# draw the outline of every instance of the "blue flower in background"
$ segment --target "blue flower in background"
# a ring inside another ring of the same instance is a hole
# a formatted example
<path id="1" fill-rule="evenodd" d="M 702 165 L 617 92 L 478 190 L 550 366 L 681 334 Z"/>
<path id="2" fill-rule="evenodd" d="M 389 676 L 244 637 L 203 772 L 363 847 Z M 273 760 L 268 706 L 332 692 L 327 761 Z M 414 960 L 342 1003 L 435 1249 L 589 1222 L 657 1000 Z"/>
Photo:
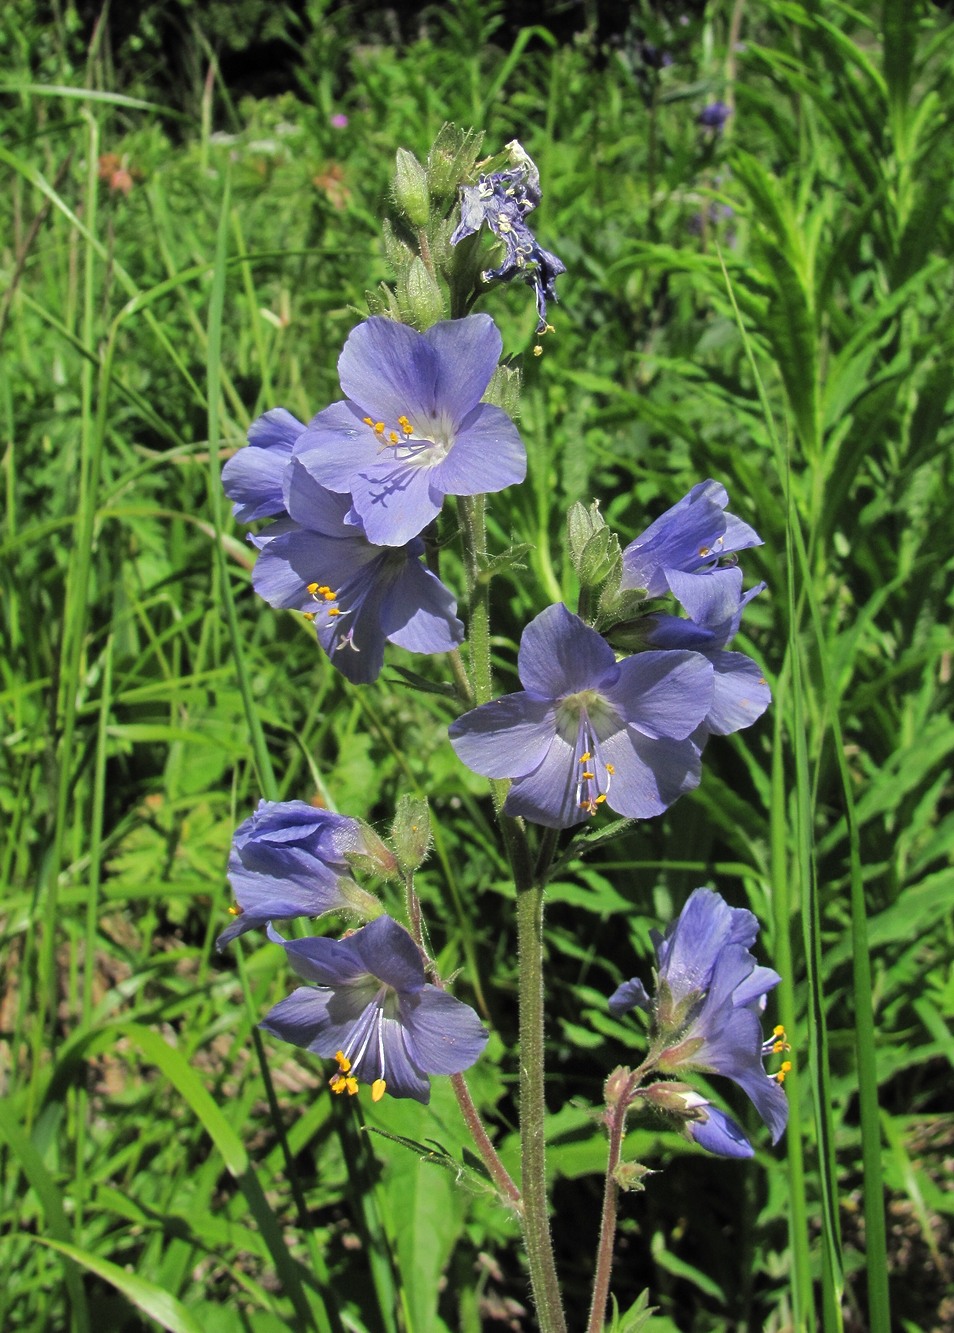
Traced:
<path id="1" fill-rule="evenodd" d="M 317 915 L 347 905 L 338 885 L 341 878 L 352 878 L 345 853 L 362 851 L 361 827 L 356 820 L 299 801 L 271 802 L 261 801 L 256 811 L 238 827 L 233 838 L 227 872 L 238 907 L 237 919 L 218 938 L 215 945 L 220 951 L 237 936 L 274 920 Z"/>
<path id="2" fill-rule="evenodd" d="M 646 640 L 654 648 L 692 650 L 700 653 L 711 662 L 714 672 L 713 703 L 703 722 L 706 733 L 726 735 L 751 725 L 763 714 L 771 701 L 771 692 L 758 664 L 741 653 L 726 651 L 726 647 L 738 630 L 744 608 L 766 585 L 761 583 L 742 594 L 742 572 L 736 568 L 721 568 L 703 577 L 670 570 L 667 575 L 670 588 L 689 616 L 688 620 L 663 613 L 655 613 L 645 618 Z"/>
<path id="3" fill-rule="evenodd" d="M 268 411 L 251 424 L 247 435 L 249 447 L 241 449 L 226 462 L 222 470 L 222 483 L 226 494 L 233 502 L 233 514 L 239 521 L 247 523 L 258 519 L 283 515 L 285 511 L 283 492 L 283 476 L 295 443 L 305 426 L 282 407 Z"/>
<path id="4" fill-rule="evenodd" d="M 317 483 L 300 458 L 292 458 L 284 472 L 284 494 L 288 517 L 275 523 L 256 543 L 262 548 L 253 575 L 253 587 L 272 607 L 303 611 L 314 620 L 318 641 L 335 667 L 353 683 L 365 684 L 376 680 L 382 665 L 386 640 L 416 653 L 448 652 L 462 642 L 464 633 L 452 594 L 421 561 L 425 545 L 417 538 L 401 546 L 375 546 L 367 540 L 362 527 L 349 517 L 350 497 L 333 493 Z"/>
<path id="5" fill-rule="evenodd" d="M 780 1027 L 767 1043 L 763 1042 L 760 1017 L 769 991 L 781 980 L 773 970 L 759 966 L 749 949 L 758 935 L 758 920 L 748 910 L 729 907 L 715 891 L 697 888 L 665 934 L 652 933 L 657 959 L 655 999 L 651 1000 L 637 978 L 621 985 L 609 1000 L 610 1012 L 619 1017 L 637 1006 L 652 1010 L 654 1034 L 663 1047 L 656 1066 L 667 1073 L 694 1069 L 731 1078 L 747 1093 L 777 1142 L 785 1128 L 788 1115 L 787 1100 L 780 1085 L 787 1070 L 787 1061 L 776 1076 L 765 1075 L 763 1060 L 768 1053 L 787 1049 Z M 711 1107 L 704 1122 L 693 1122 L 692 1136 L 710 1151 L 725 1151 L 711 1146 L 727 1135 L 739 1145 L 746 1137 L 729 1117 Z M 740 1150 L 726 1155 L 747 1155 Z"/>
<path id="6" fill-rule="evenodd" d="M 722 485 L 710 479 L 698 484 L 674 506 L 658 518 L 623 551 L 623 577 L 620 586 L 625 589 L 645 589 L 648 597 L 658 597 L 674 590 L 671 580 L 672 574 L 708 575 L 717 569 L 720 558 L 763 543 L 753 529 L 733 515 L 725 512 L 729 496 Z"/>
<path id="7" fill-rule="evenodd" d="M 461 187 L 461 220 L 451 237 L 451 244 L 455 245 L 485 225 L 505 248 L 504 260 L 498 267 L 485 270 L 481 276 L 485 282 L 517 277 L 534 287 L 538 317 L 537 334 L 547 331 L 547 301 L 556 301 L 555 278 L 567 270 L 561 260 L 538 243 L 524 218 L 540 203 L 539 174 L 535 165 L 516 141 L 507 146 L 515 163 L 513 168 L 480 176 L 476 185 Z"/>
<path id="8" fill-rule="evenodd" d="M 316 415 L 298 438 L 294 453 L 315 480 L 331 491 L 348 495 L 369 542 L 379 546 L 402 546 L 421 533 L 440 511 L 445 495 L 472 495 L 498 491 L 525 479 L 527 454 L 516 427 L 502 409 L 480 401 L 498 364 L 502 347 L 501 335 L 489 315 L 472 315 L 463 319 L 439 322 L 424 333 L 380 316 L 368 319 L 351 331 L 337 366 L 346 398 Z"/>
<path id="9" fill-rule="evenodd" d="M 728 119 L 732 114 L 732 108 L 719 99 L 712 103 L 705 106 L 698 114 L 697 123 L 704 128 L 720 132 Z"/>
<path id="10" fill-rule="evenodd" d="M 646 652 L 617 663 L 613 650 L 597 632 L 558 603 L 537 616 L 522 634 L 517 667 L 524 691 L 505 696 L 466 713 L 448 730 L 457 755 L 473 770 L 488 777 L 514 779 L 503 810 L 549 827 L 569 827 L 593 815 L 603 803 L 624 816 L 645 818 L 660 814 L 679 796 L 699 783 L 699 749 L 689 737 L 706 716 L 712 700 L 712 667 L 705 657 L 693 652 Z"/>
<path id="11" fill-rule="evenodd" d="M 389 916 L 383 916 L 340 941 L 324 938 L 284 940 L 272 931 L 270 936 L 284 947 L 293 970 L 310 985 L 300 987 L 271 1010 L 260 1026 L 285 1041 L 336 1061 L 339 1069 L 330 1082 L 333 1092 L 355 1094 L 361 1081 L 371 1084 L 373 1101 L 386 1093 L 427 1103 L 430 1095 L 428 1075 L 460 1073 L 477 1061 L 489 1037 L 473 1009 L 426 981 L 421 955 L 409 933 Z"/>

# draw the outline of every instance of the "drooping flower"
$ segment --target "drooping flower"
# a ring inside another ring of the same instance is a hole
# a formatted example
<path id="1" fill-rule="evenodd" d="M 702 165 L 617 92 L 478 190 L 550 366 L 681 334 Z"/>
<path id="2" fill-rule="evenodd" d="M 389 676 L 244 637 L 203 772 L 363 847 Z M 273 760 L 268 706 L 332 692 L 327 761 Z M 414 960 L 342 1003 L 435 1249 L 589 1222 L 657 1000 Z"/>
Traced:
<path id="1" fill-rule="evenodd" d="M 651 999 L 638 979 L 624 982 L 609 999 L 610 1012 L 619 1017 L 638 1005 L 652 1014 L 653 1039 L 662 1048 L 656 1064 L 664 1072 L 684 1074 L 693 1069 L 728 1077 L 746 1091 L 777 1143 L 787 1123 L 788 1106 L 781 1084 L 789 1066 L 785 1061 L 777 1075 L 767 1076 L 762 1062 L 767 1054 L 787 1049 L 782 1028 L 777 1028 L 768 1042 L 763 1042 L 760 1019 L 768 992 L 781 980 L 775 971 L 758 965 L 750 950 L 759 930 L 757 918 L 745 909 L 731 908 L 716 892 L 697 888 L 663 936 L 653 931 L 657 963 L 656 995 Z M 741 1130 L 721 1112 L 716 1118 L 712 1107 L 702 1128 L 689 1131 L 709 1151 L 722 1135 L 744 1139 Z"/>
<path id="2" fill-rule="evenodd" d="M 688 1093 L 682 1099 L 687 1108 L 695 1111 L 698 1118 L 687 1121 L 685 1128 L 690 1138 L 711 1154 L 727 1157 L 748 1158 L 754 1156 L 754 1150 L 749 1140 L 735 1121 L 723 1111 L 698 1093 Z"/>
<path id="3" fill-rule="evenodd" d="M 369 541 L 379 546 L 402 546 L 421 533 L 440 511 L 445 495 L 471 495 L 494 492 L 524 480 L 527 454 L 516 427 L 502 409 L 480 401 L 497 366 L 502 346 L 500 333 L 489 316 L 480 314 L 436 324 L 423 333 L 383 317 L 371 317 L 351 331 L 337 365 L 345 398 L 316 415 L 296 443 L 295 454 L 317 482 L 332 491 L 349 495 Z"/>
<path id="4" fill-rule="evenodd" d="M 216 947 L 220 951 L 239 935 L 275 920 L 318 915 L 348 905 L 341 891 L 341 881 L 352 879 L 346 853 L 363 851 L 361 828 L 358 821 L 300 801 L 272 802 L 262 800 L 255 812 L 238 827 L 233 838 L 227 872 L 238 907 L 235 921 L 217 938 Z"/>
<path id="5" fill-rule="evenodd" d="M 698 484 L 674 506 L 658 518 L 623 551 L 622 589 L 645 589 L 649 597 L 659 597 L 672 590 L 671 574 L 706 575 L 715 571 L 721 558 L 743 549 L 763 544 L 754 530 L 735 516 L 725 512 L 729 496 L 722 485 L 710 479 Z"/>
<path id="6" fill-rule="evenodd" d="M 302 459 L 295 457 L 285 466 L 283 495 L 288 516 L 255 541 L 262 548 L 251 580 L 257 592 L 273 607 L 303 611 L 313 618 L 319 644 L 339 671 L 355 684 L 375 681 L 382 667 L 386 639 L 414 653 L 448 652 L 462 642 L 464 632 L 452 594 L 422 562 L 424 544 L 418 537 L 401 546 L 371 544 L 360 525 L 349 520 L 350 497 L 327 490 L 314 479 Z"/>
<path id="7" fill-rule="evenodd" d="M 480 176 L 476 185 L 461 187 L 461 219 L 450 239 L 453 246 L 485 225 L 505 248 L 504 260 L 498 267 L 485 270 L 481 277 L 486 282 L 517 277 L 534 287 L 538 317 L 537 334 L 545 332 L 548 327 L 546 315 L 548 300 L 556 301 L 555 278 L 567 270 L 561 260 L 538 243 L 525 219 L 541 200 L 539 171 L 516 140 L 508 146 L 514 164 L 512 168 Z"/>
<path id="8" fill-rule="evenodd" d="M 569 827 L 593 815 L 603 803 L 624 816 L 645 818 L 660 814 L 682 794 L 698 784 L 700 773 L 699 749 L 689 737 L 709 711 L 712 695 L 712 666 L 702 655 L 692 652 L 646 652 L 617 663 L 614 652 L 597 632 L 559 603 L 542 612 L 523 632 L 517 667 L 524 689 L 469 711 L 451 725 L 449 734 L 458 756 L 472 769 L 488 777 L 514 779 L 503 810 L 550 827 Z"/>
<path id="9" fill-rule="evenodd" d="M 705 577 L 669 570 L 668 577 L 670 588 L 689 616 L 688 620 L 663 613 L 655 613 L 645 618 L 647 644 L 660 649 L 687 649 L 702 653 L 711 663 L 715 672 L 712 704 L 703 724 L 708 734 L 727 735 L 751 725 L 762 715 L 771 701 L 771 692 L 759 665 L 744 654 L 726 651 L 726 647 L 738 630 L 744 608 L 766 585 L 762 582 L 742 594 L 742 572 L 737 568 L 721 568 Z"/>
<path id="10" fill-rule="evenodd" d="M 233 515 L 242 523 L 284 514 L 283 481 L 284 470 L 291 458 L 294 445 L 305 425 L 282 407 L 267 412 L 252 423 L 247 435 L 249 447 L 241 449 L 226 462 L 222 471 L 222 484 L 228 498 L 233 501 Z"/>
<path id="11" fill-rule="evenodd" d="M 309 985 L 300 987 L 272 1009 L 260 1026 L 285 1041 L 336 1061 L 339 1068 L 329 1083 L 334 1092 L 356 1094 L 360 1082 L 370 1083 L 375 1102 L 387 1092 L 396 1097 L 409 1097 L 426 1104 L 430 1095 L 428 1075 L 459 1073 L 474 1064 L 489 1038 L 473 1009 L 426 981 L 421 956 L 409 933 L 389 916 L 382 916 L 340 941 L 324 938 L 284 940 L 272 930 L 271 937 L 285 948 L 291 966 Z"/>

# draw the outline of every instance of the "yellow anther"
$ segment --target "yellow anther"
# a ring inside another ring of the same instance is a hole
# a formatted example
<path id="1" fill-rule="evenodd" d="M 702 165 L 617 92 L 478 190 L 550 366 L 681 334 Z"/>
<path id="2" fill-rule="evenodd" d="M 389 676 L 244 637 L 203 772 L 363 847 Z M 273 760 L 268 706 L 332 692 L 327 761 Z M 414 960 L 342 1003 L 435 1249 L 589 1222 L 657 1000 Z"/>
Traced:
<path id="1" fill-rule="evenodd" d="M 409 436 L 413 433 L 413 429 L 410 420 L 404 415 L 398 417 L 398 424 L 405 435 Z"/>
<path id="2" fill-rule="evenodd" d="M 306 620 L 311 621 L 315 621 L 315 614 L 310 612 L 304 612 L 303 615 Z"/>
<path id="3" fill-rule="evenodd" d="M 541 344 L 536 344 L 533 348 L 533 355 L 537 357 L 541 356 L 543 352 L 543 348 Z"/>
<path id="4" fill-rule="evenodd" d="M 336 607 L 328 607 L 328 616 L 338 616 L 342 614 L 341 610 Z"/>
<path id="5" fill-rule="evenodd" d="M 239 906 L 230 906 L 228 909 L 229 914 L 236 917 L 243 914 L 243 909 Z"/>
<path id="6" fill-rule="evenodd" d="M 363 423 L 373 427 L 374 425 L 373 419 L 369 415 L 362 418 Z"/>
<path id="7" fill-rule="evenodd" d="M 710 553 L 710 548 L 705 546 L 700 547 L 698 552 L 699 556 L 703 558 L 707 557 Z"/>
<path id="8" fill-rule="evenodd" d="M 313 596 L 320 591 L 319 586 L 317 583 L 314 582 L 307 585 L 307 590 L 309 594 Z"/>
<path id="9" fill-rule="evenodd" d="M 785 1061 L 774 1076 L 775 1080 L 780 1084 L 784 1083 L 786 1076 L 792 1069 L 792 1061 Z"/>
<path id="10" fill-rule="evenodd" d="M 606 770 L 609 775 L 613 775 L 615 772 L 615 767 L 611 764 L 606 764 Z"/>
<path id="11" fill-rule="evenodd" d="M 595 804 L 601 804 L 605 802 L 607 798 L 605 793 L 600 793 L 595 799 Z"/>
<path id="12" fill-rule="evenodd" d="M 773 1035 L 779 1038 L 784 1038 L 785 1034 L 785 1030 L 783 1025 L 776 1025 L 773 1029 Z"/>
<path id="13" fill-rule="evenodd" d="M 595 773 L 588 771 L 584 771 L 581 776 L 583 780 L 591 780 L 595 779 Z"/>
<path id="14" fill-rule="evenodd" d="M 385 423 L 379 421 L 379 422 L 374 423 L 373 428 L 375 433 L 380 436 L 384 434 L 385 428 Z"/>
<path id="15" fill-rule="evenodd" d="M 389 432 L 389 439 L 392 444 L 397 444 L 399 441 L 399 437 L 397 433 L 393 431 Z"/>
<path id="16" fill-rule="evenodd" d="M 336 594 L 329 589 L 325 589 L 321 594 L 324 600 L 330 602 L 336 600 Z"/>
<path id="17" fill-rule="evenodd" d="M 582 765 L 589 761 L 592 757 L 591 752 L 587 751 L 580 757 L 579 761 Z"/>
<path id="18" fill-rule="evenodd" d="M 374 1102 L 380 1101 L 384 1096 L 386 1089 L 386 1081 L 383 1079 L 377 1079 L 372 1084 L 371 1095 Z"/>
<path id="19" fill-rule="evenodd" d="M 335 1058 L 338 1064 L 339 1072 L 346 1074 L 350 1072 L 351 1068 L 351 1062 L 340 1049 L 335 1054 Z"/>

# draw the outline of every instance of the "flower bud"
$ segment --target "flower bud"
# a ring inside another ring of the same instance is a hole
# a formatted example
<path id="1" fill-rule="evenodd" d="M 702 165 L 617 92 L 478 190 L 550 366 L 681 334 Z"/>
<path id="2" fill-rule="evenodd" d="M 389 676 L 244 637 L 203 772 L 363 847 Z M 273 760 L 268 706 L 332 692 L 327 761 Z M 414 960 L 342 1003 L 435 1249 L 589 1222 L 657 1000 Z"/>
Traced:
<path id="1" fill-rule="evenodd" d="M 612 1107 L 618 1104 L 619 1100 L 627 1094 L 631 1081 L 632 1072 L 629 1067 L 621 1066 L 612 1071 L 604 1084 L 604 1096 L 607 1107 Z"/>
<path id="2" fill-rule="evenodd" d="M 430 273 L 420 258 L 414 257 L 403 280 L 399 279 L 398 286 L 399 301 L 407 319 L 420 331 L 424 331 L 445 317 L 444 297 L 438 282 Z"/>
<path id="3" fill-rule="evenodd" d="M 374 830 L 367 824 L 362 821 L 356 821 L 360 826 L 360 831 L 352 846 L 345 851 L 345 858 L 352 870 L 357 870 L 383 878 L 389 878 L 396 874 L 398 867 L 397 860 L 393 852 Z"/>
<path id="4" fill-rule="evenodd" d="M 399 798 L 391 835 L 399 867 L 404 874 L 412 874 L 422 863 L 428 854 L 430 843 L 430 823 L 429 808 L 426 799 L 404 795 Z"/>
<path id="5" fill-rule="evenodd" d="M 588 508 L 578 501 L 571 507 L 567 516 L 567 540 L 571 559 L 582 588 L 595 588 L 602 584 L 620 563 L 621 555 L 618 540 L 608 527 L 599 510 L 598 501 Z"/>
<path id="6" fill-rule="evenodd" d="M 673 1081 L 665 1081 L 652 1084 L 640 1090 L 639 1096 L 647 1101 L 658 1110 L 685 1118 L 694 1118 L 694 1115 L 686 1116 L 692 1104 L 687 1101 L 687 1097 L 692 1097 L 692 1089 L 686 1084 Z"/>
<path id="7" fill-rule="evenodd" d="M 429 193 L 425 169 L 412 152 L 401 147 L 396 153 L 396 170 L 393 187 L 396 203 L 414 227 L 426 227 L 430 217 L 430 206 Z"/>

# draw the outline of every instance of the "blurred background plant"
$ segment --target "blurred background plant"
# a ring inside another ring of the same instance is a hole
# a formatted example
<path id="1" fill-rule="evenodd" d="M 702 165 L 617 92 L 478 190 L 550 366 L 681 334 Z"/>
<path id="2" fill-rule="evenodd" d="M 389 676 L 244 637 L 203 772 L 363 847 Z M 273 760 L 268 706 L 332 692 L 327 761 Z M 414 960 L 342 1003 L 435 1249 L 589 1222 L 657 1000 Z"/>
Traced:
<path id="1" fill-rule="evenodd" d="M 562 535 L 567 505 L 596 496 L 624 542 L 704 476 L 715 476 L 766 541 L 746 564 L 771 590 L 751 604 L 743 648 L 765 663 L 777 704 L 759 725 L 708 752 L 703 786 L 663 818 L 598 847 L 549 894 L 550 1103 L 556 1239 L 574 1327 L 583 1321 L 605 1146 L 588 1112 L 610 1067 L 631 1058 L 632 1029 L 609 1018 L 604 999 L 621 978 L 649 968 L 648 932 L 707 881 L 763 920 L 764 958 L 787 977 L 779 1009 L 795 1047 L 788 1151 L 727 1166 L 647 1121 L 631 1134 L 626 1154 L 667 1170 L 626 1206 L 614 1287 L 623 1312 L 649 1286 L 659 1329 L 945 1329 L 953 1317 L 949 1175 L 954 811 L 951 800 L 952 210 L 950 196 L 954 25 L 944 7 L 888 0 L 875 13 L 774 0 L 686 6 L 482 3 L 370 8 L 327 3 L 101 6 L 13 0 L 1 19 L 0 402 L 4 488 L 0 806 L 3 810 L 0 1174 L 1 1325 L 10 1329 L 111 1327 L 405 1329 L 532 1327 L 515 1227 L 480 1187 L 450 1093 L 436 1085 L 433 1105 L 361 1107 L 363 1123 L 421 1145 L 417 1153 L 360 1129 L 356 1109 L 324 1095 L 325 1070 L 259 1039 L 254 1022 L 287 988 L 279 949 L 251 946 L 238 963 L 210 954 L 230 899 L 223 874 L 230 834 L 262 794 L 314 800 L 386 826 L 400 792 L 427 794 L 436 816 L 435 854 L 418 879 L 442 967 L 496 1032 L 472 1083 L 512 1162 L 516 962 L 489 802 L 446 744 L 447 707 L 386 671 L 374 687 L 354 688 L 329 671 L 303 621 L 266 612 L 249 589 L 251 555 L 218 492 L 217 469 L 259 412 L 280 403 L 304 419 L 337 397 L 336 355 L 386 269 L 379 229 L 398 146 L 424 156 L 445 119 L 483 129 L 488 153 L 517 136 L 542 171 L 536 234 L 568 264 L 542 357 L 531 357 L 536 316 L 525 287 L 498 288 L 486 302 L 525 378 L 521 428 L 532 459 L 527 486 L 491 498 L 496 549 L 528 541 L 525 568 L 503 569 L 492 584 L 500 689 L 512 689 L 520 629 L 548 601 L 576 596 Z"/>

